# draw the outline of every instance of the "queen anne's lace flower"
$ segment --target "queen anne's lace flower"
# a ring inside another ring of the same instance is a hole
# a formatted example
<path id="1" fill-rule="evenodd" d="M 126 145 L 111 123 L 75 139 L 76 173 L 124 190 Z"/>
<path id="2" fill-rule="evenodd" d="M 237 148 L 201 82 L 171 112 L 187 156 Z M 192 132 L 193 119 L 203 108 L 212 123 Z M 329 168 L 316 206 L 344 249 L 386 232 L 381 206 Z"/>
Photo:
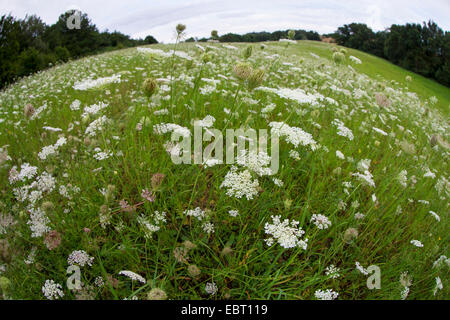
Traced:
<path id="1" fill-rule="evenodd" d="M 340 269 L 336 267 L 333 264 L 329 266 L 324 270 L 326 270 L 325 274 L 330 277 L 330 278 L 335 279 L 340 277 L 339 270 L 340 272 Z"/>
<path id="2" fill-rule="evenodd" d="M 54 282 L 54 280 L 46 280 L 42 288 L 42 292 L 47 299 L 50 300 L 55 300 L 63 297 L 64 296 L 64 292 L 62 291 L 62 287 L 61 285 Z"/>
<path id="3" fill-rule="evenodd" d="M 259 87 L 259 91 L 260 90 L 267 92 L 271 92 L 276 94 L 282 98 L 288 99 L 296 101 L 301 104 L 305 104 L 318 105 L 319 101 L 323 100 L 325 98 L 321 94 L 317 93 L 315 94 L 307 93 L 303 90 L 299 88 L 295 89 L 285 88 L 281 88 L 277 89 L 265 87 Z"/>
<path id="4" fill-rule="evenodd" d="M 73 85 L 73 89 L 78 90 L 86 90 L 104 85 L 111 83 L 120 83 L 121 79 L 120 80 L 121 74 L 116 74 L 118 75 L 113 75 L 109 77 L 105 77 L 96 79 L 97 80 L 88 79 L 81 81 L 77 82 Z"/>
<path id="5" fill-rule="evenodd" d="M 231 217 L 237 217 L 239 214 L 240 213 L 236 210 L 229 210 L 229 212 L 228 212 Z"/>
<path id="6" fill-rule="evenodd" d="M 84 110 L 84 111 L 81 117 L 84 118 L 88 117 L 90 115 L 94 115 L 96 114 L 107 107 L 108 105 L 108 104 L 101 102 L 100 103 L 85 107 Z"/>
<path id="7" fill-rule="evenodd" d="M 318 147 L 316 142 L 313 138 L 312 135 L 304 131 L 300 128 L 296 127 L 292 127 L 283 122 L 270 122 L 269 125 L 272 129 L 271 128 L 271 133 L 283 137 L 290 143 L 297 147 L 300 145 L 305 146 L 310 146 L 313 151 Z"/>
<path id="8" fill-rule="evenodd" d="M 141 283 L 145 284 L 146 282 L 145 278 L 144 278 L 138 274 L 135 273 L 131 271 L 125 270 L 119 272 L 119 275 L 123 275 L 128 277 L 133 280 L 141 282 Z"/>
<path id="9" fill-rule="evenodd" d="M 346 137 L 350 140 L 353 140 L 354 137 L 352 132 L 349 128 L 345 127 L 344 123 L 340 120 L 338 119 L 334 119 L 332 123 L 334 125 L 338 128 L 338 130 L 337 134 L 341 136 Z"/>
<path id="10" fill-rule="evenodd" d="M 17 167 L 15 165 L 10 171 L 9 176 L 9 180 L 11 184 L 12 184 L 18 181 L 24 181 L 28 179 L 32 179 L 37 173 L 38 168 L 34 166 L 32 166 L 28 163 L 23 163 L 25 164 L 22 164 L 20 172 L 17 171 Z"/>
<path id="11" fill-rule="evenodd" d="M 267 153 L 261 151 L 257 153 L 255 152 L 249 152 L 246 150 L 242 150 L 237 156 L 236 160 L 237 164 L 246 168 L 260 176 L 271 175 L 273 171 L 267 167 L 270 163 L 271 159 Z"/>
<path id="12" fill-rule="evenodd" d="M 137 218 L 137 220 L 139 224 L 142 228 L 144 232 L 144 236 L 148 239 L 152 239 L 151 238 L 154 232 L 156 232 L 160 230 L 162 224 L 166 222 L 166 213 L 164 212 L 155 211 L 150 217 L 144 216 L 143 214 Z"/>
<path id="13" fill-rule="evenodd" d="M 344 160 L 345 158 L 344 154 L 340 151 L 338 150 L 336 150 L 336 157 L 340 159 Z"/>
<path id="14" fill-rule="evenodd" d="M 410 243 L 417 247 L 423 247 L 423 244 L 418 240 L 411 240 Z"/>
<path id="15" fill-rule="evenodd" d="M 91 266 L 95 257 L 91 257 L 83 250 L 77 250 L 72 252 L 69 256 L 67 260 L 69 265 L 77 265 L 82 267 L 86 265 Z"/>
<path id="16" fill-rule="evenodd" d="M 319 214 L 313 214 L 311 220 L 311 222 L 315 224 L 319 229 L 327 229 L 330 225 L 331 227 L 331 222 L 326 216 Z"/>
<path id="17" fill-rule="evenodd" d="M 358 58 L 356 57 L 351 55 L 350 57 L 349 55 L 349 59 L 352 61 L 356 64 L 360 64 L 363 62 Z"/>
<path id="18" fill-rule="evenodd" d="M 450 258 L 448 258 L 444 255 L 441 255 L 433 264 L 433 268 L 440 268 L 445 265 L 448 265 L 446 266 L 450 267 Z"/>
<path id="19" fill-rule="evenodd" d="M 287 218 L 283 221 L 280 220 L 281 216 L 271 216 L 273 222 L 272 224 L 268 223 L 265 224 L 265 233 L 273 236 L 267 239 L 266 240 L 266 244 L 271 246 L 276 239 L 277 243 L 284 248 L 288 248 L 299 247 L 306 251 L 308 239 L 303 240 L 299 239 L 304 235 L 305 231 L 298 227 L 299 222 L 294 220 L 290 222 Z"/>
<path id="20" fill-rule="evenodd" d="M 199 207 L 196 208 L 192 210 L 185 210 L 184 212 L 187 216 L 191 216 L 195 217 L 199 221 L 203 221 L 202 224 L 202 230 L 208 234 L 214 233 L 214 225 L 209 221 L 204 219 L 207 219 L 207 215 L 206 212 Z"/>
<path id="21" fill-rule="evenodd" d="M 54 154 L 57 152 L 57 148 L 53 145 L 51 145 L 43 147 L 42 151 L 38 153 L 38 157 L 42 160 L 46 160 L 49 156 Z"/>
<path id="22" fill-rule="evenodd" d="M 206 282 L 205 289 L 206 293 L 211 294 L 209 295 L 214 295 L 217 291 L 218 290 L 217 285 L 213 282 L 208 282 L 207 284 Z"/>
<path id="23" fill-rule="evenodd" d="M 397 177 L 397 179 L 401 185 L 405 188 L 407 187 L 407 172 L 406 170 L 402 170 Z"/>
<path id="24" fill-rule="evenodd" d="M 106 124 L 110 121 L 109 120 L 106 116 L 103 116 L 91 122 L 87 128 L 85 132 L 85 134 L 92 137 L 96 135 L 97 132 L 102 130 L 105 124 Z"/>
<path id="25" fill-rule="evenodd" d="M 163 123 L 155 125 L 154 125 L 153 129 L 155 133 L 160 135 L 171 132 L 174 132 L 184 137 L 188 137 L 192 134 L 191 133 L 189 129 L 172 123 Z"/>
<path id="26" fill-rule="evenodd" d="M 331 289 L 326 289 L 328 290 L 316 290 L 315 293 L 315 297 L 320 300 L 335 300 L 338 296 L 339 294 Z"/>
<path id="27" fill-rule="evenodd" d="M 368 171 L 365 171 L 364 174 L 358 173 L 353 173 L 352 175 L 356 177 L 362 184 L 368 186 L 375 187 L 375 182 L 374 182 L 372 174 Z"/>
<path id="28" fill-rule="evenodd" d="M 258 193 L 259 183 L 257 179 L 253 179 L 249 170 L 245 170 L 242 172 L 238 172 L 236 167 L 232 166 L 230 170 L 226 175 L 220 187 L 222 188 L 224 187 L 228 189 L 226 194 L 231 197 L 241 198 L 244 196 L 249 200 L 253 199 Z"/>
<path id="29" fill-rule="evenodd" d="M 214 123 L 216 120 L 213 116 L 209 115 L 207 115 L 203 120 L 199 120 L 195 122 L 195 125 L 198 126 L 208 128 L 212 127 Z M 213 90 L 215 90 L 215 86 L 212 86 Z"/>
<path id="30" fill-rule="evenodd" d="M 50 221 L 44 212 L 44 211 L 39 208 L 37 209 L 30 209 L 30 219 L 27 223 L 30 227 L 32 233 L 31 237 L 40 237 L 51 230 L 51 228 L 47 225 L 51 222 Z"/>

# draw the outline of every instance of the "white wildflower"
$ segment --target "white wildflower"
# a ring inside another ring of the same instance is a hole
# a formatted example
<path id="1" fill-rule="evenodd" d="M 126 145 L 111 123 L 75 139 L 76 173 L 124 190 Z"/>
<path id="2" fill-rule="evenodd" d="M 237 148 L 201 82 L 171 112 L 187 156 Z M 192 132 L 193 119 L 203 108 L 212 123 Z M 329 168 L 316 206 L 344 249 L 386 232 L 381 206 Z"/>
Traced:
<path id="1" fill-rule="evenodd" d="M 91 257 L 83 250 L 77 250 L 72 252 L 69 256 L 67 260 L 69 265 L 77 265 L 82 267 L 86 265 L 91 266 L 95 257 Z"/>
<path id="2" fill-rule="evenodd" d="M 237 217 L 239 214 L 238 210 L 229 210 L 229 212 L 228 212 L 231 217 Z"/>
<path id="3" fill-rule="evenodd" d="M 339 294 L 331 289 L 328 289 L 324 291 L 322 290 L 316 290 L 315 293 L 315 297 L 320 300 L 335 300 L 339 295 Z"/>
<path id="4" fill-rule="evenodd" d="M 340 277 L 339 271 L 341 270 L 338 268 L 332 264 L 333 265 L 328 266 L 325 270 L 326 270 L 325 274 L 330 277 L 330 278 L 335 279 Z"/>
<path id="5" fill-rule="evenodd" d="M 355 265 L 357 270 L 364 275 L 368 276 L 367 275 L 369 274 L 368 270 L 363 267 L 362 266 L 357 260 L 355 263 Z"/>
<path id="6" fill-rule="evenodd" d="M 218 289 L 217 285 L 213 282 L 208 282 L 207 284 L 206 282 L 205 289 L 206 293 L 210 294 L 211 295 L 215 295 L 218 290 Z"/>
<path id="7" fill-rule="evenodd" d="M 440 277 L 436 277 L 435 280 L 436 280 L 436 284 L 435 288 L 433 292 L 434 297 L 435 296 L 438 290 L 442 290 L 443 289 L 443 285 L 441 280 Z"/>
<path id="8" fill-rule="evenodd" d="M 290 143 L 297 147 L 300 145 L 305 146 L 310 146 L 312 150 L 317 149 L 317 142 L 313 139 L 312 135 L 304 131 L 300 128 L 296 127 L 292 127 L 288 125 L 283 122 L 270 122 L 269 125 L 271 128 L 271 134 L 275 134 L 286 139 Z"/>
<path id="9" fill-rule="evenodd" d="M 257 179 L 252 179 L 251 173 L 247 170 L 241 172 L 237 172 L 237 168 L 233 165 L 230 170 L 226 175 L 220 187 L 223 188 L 223 187 L 228 188 L 226 194 L 231 197 L 241 198 L 244 196 L 249 200 L 253 199 L 258 193 L 259 183 Z"/>
<path id="10" fill-rule="evenodd" d="M 27 223 L 30 227 L 32 233 L 31 237 L 40 237 L 46 233 L 48 233 L 52 229 L 47 225 L 51 222 L 50 221 L 44 212 L 44 211 L 39 208 L 35 209 L 30 209 L 30 218 L 28 222 Z"/>
<path id="11" fill-rule="evenodd" d="M 279 216 L 271 216 L 273 222 L 272 224 L 268 223 L 265 224 L 265 233 L 271 235 L 271 238 L 266 239 L 266 244 L 270 245 L 275 239 L 280 246 L 287 249 L 289 248 L 298 247 L 303 248 L 303 250 L 307 250 L 307 243 L 308 239 L 303 240 L 299 239 L 306 233 L 302 228 L 298 227 L 299 222 L 294 220 L 290 222 L 286 218 L 282 223 L 280 219 L 282 217 L 278 215 Z"/>
<path id="12" fill-rule="evenodd" d="M 56 300 L 63 297 L 64 295 L 61 285 L 54 282 L 54 280 L 46 280 L 42 288 L 42 292 L 47 299 L 50 300 Z"/>
<path id="13" fill-rule="evenodd" d="M 351 141 L 354 137 L 352 132 L 349 128 L 345 127 L 344 123 L 342 121 L 338 119 L 334 119 L 332 122 L 332 124 L 336 126 L 338 129 L 338 130 L 337 134 L 341 136 L 346 137 Z"/>
<path id="14" fill-rule="evenodd" d="M 336 157 L 340 159 L 345 160 L 345 156 L 344 155 L 341 151 L 337 150 L 336 151 Z"/>
<path id="15" fill-rule="evenodd" d="M 423 247 L 424 245 L 418 240 L 411 240 L 410 243 L 417 247 Z"/>
<path id="16" fill-rule="evenodd" d="M 146 279 L 141 276 L 138 274 L 131 271 L 125 270 L 119 272 L 119 275 L 123 275 L 127 277 L 128 277 L 133 280 L 138 281 L 144 284 L 146 283 Z"/>
<path id="17" fill-rule="evenodd" d="M 318 229 L 322 229 L 320 230 L 326 229 L 331 226 L 332 223 L 331 222 L 327 217 L 321 214 L 313 214 L 311 219 L 310 221 L 316 225 Z"/>

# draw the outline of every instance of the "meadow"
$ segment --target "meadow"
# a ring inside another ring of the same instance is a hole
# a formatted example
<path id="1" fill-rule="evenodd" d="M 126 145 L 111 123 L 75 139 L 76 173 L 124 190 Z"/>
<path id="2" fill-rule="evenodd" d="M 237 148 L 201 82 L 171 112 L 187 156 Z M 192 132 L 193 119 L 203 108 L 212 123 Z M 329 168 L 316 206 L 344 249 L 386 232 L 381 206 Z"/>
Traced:
<path id="1" fill-rule="evenodd" d="M 72 61 L 20 80 L 0 93 L 0 289 L 3 299 L 416 299 L 449 299 L 448 218 L 450 194 L 449 169 L 449 131 L 450 89 L 370 55 L 321 42 L 288 40 L 261 44 L 182 43 L 126 49 Z M 278 173 L 272 174 L 264 152 L 233 165 L 213 162 L 201 164 L 174 164 L 170 156 L 180 152 L 179 145 L 170 141 L 171 132 L 192 136 L 194 120 L 204 129 L 267 129 L 280 137 Z M 367 285 L 373 270 L 379 270 L 379 282 L 374 289 Z M 70 283 L 78 273 L 81 281 L 73 288 Z"/>

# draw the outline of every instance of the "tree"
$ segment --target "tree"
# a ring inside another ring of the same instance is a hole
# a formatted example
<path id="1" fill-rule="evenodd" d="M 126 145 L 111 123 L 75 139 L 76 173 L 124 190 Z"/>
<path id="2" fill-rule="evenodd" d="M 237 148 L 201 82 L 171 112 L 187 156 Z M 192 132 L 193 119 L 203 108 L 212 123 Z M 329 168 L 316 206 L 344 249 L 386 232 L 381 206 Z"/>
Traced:
<path id="1" fill-rule="evenodd" d="M 447 86 L 450 86 L 450 32 L 446 32 L 444 38 L 443 36 L 442 50 L 441 55 L 442 53 L 442 62 L 440 66 L 438 68 L 435 74 L 435 78 L 441 83 Z"/>
<path id="2" fill-rule="evenodd" d="M 13 81 L 18 77 L 28 75 L 48 67 L 58 61 L 66 62 L 71 58 L 76 58 L 103 51 L 145 44 L 157 43 L 156 39 L 149 35 L 144 39 L 135 40 L 117 31 L 111 33 L 107 30 L 101 34 L 86 14 L 80 13 L 80 29 L 70 29 L 67 25 L 67 20 L 75 11 L 70 11 L 60 15 L 57 22 L 49 27 L 36 15 L 27 16 L 23 19 L 17 19 L 8 14 L 0 17 L 0 88 Z"/>
<path id="3" fill-rule="evenodd" d="M 20 52 L 19 34 L 20 28 L 19 23 L 10 15 L 3 15 L 0 19 L 0 87 L 12 81 L 17 75 L 19 64 L 16 58 Z"/>
<path id="4" fill-rule="evenodd" d="M 147 44 L 157 44 L 158 42 L 153 36 L 149 35 L 144 39 L 144 43 Z"/>
<path id="5" fill-rule="evenodd" d="M 367 52 L 387 59 L 393 63 L 419 74 L 438 80 L 441 83 L 448 85 L 450 81 L 449 39 L 448 32 L 444 33 L 435 22 L 429 21 L 428 23 L 418 24 L 392 25 L 389 29 L 375 33 L 365 24 L 354 23 L 340 27 L 332 36 L 336 39 L 338 44 Z"/>
<path id="6" fill-rule="evenodd" d="M 339 27 L 336 33 L 336 40 L 338 44 L 344 46 L 364 51 L 369 51 L 372 45 L 370 44 L 375 40 L 375 35 L 373 31 L 365 24 L 357 23 L 352 23 L 343 27 Z"/>

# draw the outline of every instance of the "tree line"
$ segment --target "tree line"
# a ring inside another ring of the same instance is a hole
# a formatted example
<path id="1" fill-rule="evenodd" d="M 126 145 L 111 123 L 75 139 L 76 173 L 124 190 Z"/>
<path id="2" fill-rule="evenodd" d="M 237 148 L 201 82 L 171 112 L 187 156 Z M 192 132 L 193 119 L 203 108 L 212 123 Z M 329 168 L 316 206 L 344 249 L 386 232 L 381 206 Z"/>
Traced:
<path id="1" fill-rule="evenodd" d="M 70 59 L 75 59 L 85 56 L 112 50 L 147 44 L 158 43 L 156 39 L 150 35 L 143 39 L 133 40 L 129 36 L 116 31 L 112 32 L 106 31 L 100 32 L 85 13 L 79 13 L 79 24 L 74 28 L 70 29 L 67 22 L 76 11 L 69 11 L 60 15 L 56 23 L 52 25 L 47 25 L 36 15 L 27 16 L 23 19 L 17 19 L 9 14 L 1 16 L 0 21 L 0 89 L 21 77 L 26 76 L 49 67 L 59 62 L 66 62 Z"/>
<path id="2" fill-rule="evenodd" d="M 434 79 L 443 85 L 450 86 L 450 32 L 444 31 L 433 21 L 421 24 L 409 23 L 402 25 L 393 25 L 384 31 L 375 32 L 365 24 L 359 23 L 353 23 L 339 27 L 335 33 L 328 35 L 335 39 L 338 44 L 363 51 L 386 59 L 395 64 L 426 77 Z"/>
<path id="3" fill-rule="evenodd" d="M 270 32 L 254 32 L 248 33 L 241 35 L 233 33 L 229 33 L 219 36 L 215 30 L 214 34 L 212 34 L 210 38 L 202 38 L 198 39 L 192 37 L 186 40 L 186 42 L 192 42 L 196 41 L 201 42 L 205 42 L 209 40 L 217 40 L 220 42 L 255 42 L 274 41 L 278 41 L 282 39 L 288 38 L 288 33 L 290 30 Z M 321 41 L 320 34 L 314 31 L 295 30 L 295 35 L 293 40 L 306 40 Z"/>

